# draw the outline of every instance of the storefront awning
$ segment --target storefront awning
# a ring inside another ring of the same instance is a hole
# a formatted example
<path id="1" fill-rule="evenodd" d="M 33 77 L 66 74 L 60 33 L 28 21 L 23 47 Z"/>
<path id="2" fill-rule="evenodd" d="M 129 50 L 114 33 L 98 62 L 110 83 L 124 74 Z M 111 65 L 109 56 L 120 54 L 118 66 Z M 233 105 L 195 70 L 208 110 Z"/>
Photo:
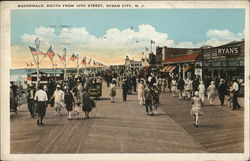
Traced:
<path id="1" fill-rule="evenodd" d="M 173 66 L 167 66 L 163 67 L 160 71 L 161 72 L 168 72 L 168 70 Z"/>
<path id="2" fill-rule="evenodd" d="M 185 68 L 184 66 L 183 72 L 185 72 L 189 71 L 192 67 L 193 66 L 186 66 Z"/>
<path id="3" fill-rule="evenodd" d="M 173 72 L 176 68 L 178 66 L 172 66 L 169 70 L 169 72 Z"/>
<path id="4" fill-rule="evenodd" d="M 184 62 L 188 62 L 197 60 L 200 56 L 200 54 L 198 53 L 192 53 L 194 54 L 189 54 L 181 56 L 177 56 L 172 58 L 168 58 L 162 61 L 164 63 L 175 63 Z"/>

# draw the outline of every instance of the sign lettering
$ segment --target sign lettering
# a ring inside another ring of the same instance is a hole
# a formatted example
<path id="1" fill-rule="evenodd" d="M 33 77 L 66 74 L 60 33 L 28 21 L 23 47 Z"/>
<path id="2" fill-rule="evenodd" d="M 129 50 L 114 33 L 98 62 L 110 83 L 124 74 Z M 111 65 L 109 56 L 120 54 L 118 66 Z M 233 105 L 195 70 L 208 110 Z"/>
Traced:
<path id="1" fill-rule="evenodd" d="M 240 48 L 238 47 L 220 47 L 222 48 L 218 48 L 217 51 L 217 55 L 222 56 L 238 56 L 240 53 Z"/>

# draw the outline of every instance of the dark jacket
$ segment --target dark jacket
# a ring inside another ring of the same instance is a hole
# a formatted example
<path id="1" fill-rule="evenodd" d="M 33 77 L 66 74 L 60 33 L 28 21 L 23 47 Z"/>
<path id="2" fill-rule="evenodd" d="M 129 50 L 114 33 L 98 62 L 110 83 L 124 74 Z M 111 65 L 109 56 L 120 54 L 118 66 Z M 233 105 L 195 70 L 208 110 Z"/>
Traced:
<path id="1" fill-rule="evenodd" d="M 219 83 L 218 91 L 219 95 L 226 95 L 227 93 L 227 88 L 226 84 L 222 83 L 220 85 Z"/>
<path id="2" fill-rule="evenodd" d="M 182 90 L 184 90 L 184 87 L 185 83 L 183 79 L 180 79 L 178 82 L 177 89 Z"/>
<path id="3" fill-rule="evenodd" d="M 72 93 L 71 92 L 67 92 L 65 95 L 64 100 L 65 100 L 66 108 L 68 111 L 72 111 L 73 109 L 74 98 Z"/>

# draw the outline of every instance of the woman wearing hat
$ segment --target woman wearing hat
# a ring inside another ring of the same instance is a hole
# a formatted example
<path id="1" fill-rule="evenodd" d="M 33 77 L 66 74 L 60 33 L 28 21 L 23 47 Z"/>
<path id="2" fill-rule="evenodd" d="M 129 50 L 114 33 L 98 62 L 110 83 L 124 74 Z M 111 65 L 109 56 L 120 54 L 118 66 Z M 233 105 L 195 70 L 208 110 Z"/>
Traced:
<path id="1" fill-rule="evenodd" d="M 209 85 L 207 90 L 208 94 L 208 99 L 210 103 L 210 105 L 213 105 L 215 98 L 215 91 L 216 89 L 214 81 L 211 81 L 211 84 Z"/>
<path id="2" fill-rule="evenodd" d="M 202 102 L 200 97 L 199 96 L 199 92 L 197 91 L 195 91 L 195 96 L 193 98 L 192 105 L 193 103 L 191 111 L 191 115 L 193 116 L 193 125 L 196 127 L 198 127 L 198 123 L 199 115 L 201 108 Z"/>

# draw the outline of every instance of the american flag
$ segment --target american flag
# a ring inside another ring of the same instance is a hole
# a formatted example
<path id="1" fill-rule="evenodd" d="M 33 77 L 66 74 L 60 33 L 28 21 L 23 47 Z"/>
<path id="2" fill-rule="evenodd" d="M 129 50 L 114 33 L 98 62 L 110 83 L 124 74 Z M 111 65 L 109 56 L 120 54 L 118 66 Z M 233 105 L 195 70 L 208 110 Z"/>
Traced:
<path id="1" fill-rule="evenodd" d="M 82 61 L 81 64 L 87 64 L 86 60 L 87 60 L 86 56 L 85 56 Z"/>
<path id="2" fill-rule="evenodd" d="M 37 49 L 30 46 L 29 45 L 30 50 L 32 54 L 33 55 L 35 55 L 46 54 L 42 52 L 43 51 L 37 50 Z"/>
<path id="3" fill-rule="evenodd" d="M 88 63 L 89 64 L 91 64 L 92 59 L 90 59 Z"/>
<path id="4" fill-rule="evenodd" d="M 52 49 L 52 47 L 51 45 L 46 54 L 47 56 L 48 54 L 48 56 L 51 60 L 52 62 L 53 60 L 53 56 L 54 58 L 55 54 Z"/>
<path id="5" fill-rule="evenodd" d="M 71 61 L 75 61 L 77 58 L 78 60 L 78 56 L 73 53 L 70 59 Z"/>
<path id="6" fill-rule="evenodd" d="M 61 61 L 65 61 L 65 57 L 63 56 L 59 56 L 61 55 L 57 54 Z"/>

